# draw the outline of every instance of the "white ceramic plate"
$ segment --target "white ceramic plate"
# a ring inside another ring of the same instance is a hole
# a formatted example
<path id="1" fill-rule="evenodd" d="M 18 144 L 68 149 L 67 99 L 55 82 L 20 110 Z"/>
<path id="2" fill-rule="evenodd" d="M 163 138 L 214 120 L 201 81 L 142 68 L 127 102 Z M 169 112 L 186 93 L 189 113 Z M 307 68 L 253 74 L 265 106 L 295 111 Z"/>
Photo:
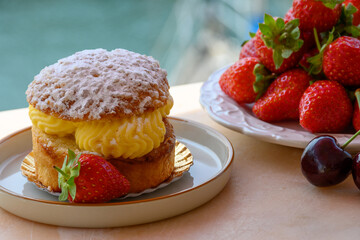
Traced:
<path id="1" fill-rule="evenodd" d="M 218 83 L 219 79 L 222 74 L 229 66 L 227 66 L 213 73 L 205 83 L 201 86 L 200 102 L 212 119 L 226 127 L 242 133 L 268 142 L 299 148 L 305 148 L 305 147 L 309 141 L 319 134 L 312 134 L 301 127 L 298 122 L 295 121 L 279 122 L 275 124 L 271 124 L 258 119 L 253 115 L 252 110 L 253 104 L 242 104 L 240 105 L 233 100 L 222 91 Z M 348 151 L 355 152 L 360 150 L 360 137 L 358 137 L 345 149 Z M 353 134 L 349 131 L 349 133 L 337 134 L 330 134 L 336 137 L 340 144 L 344 144 Z"/>
<path id="2" fill-rule="evenodd" d="M 194 163 L 189 172 L 185 173 L 182 178 L 166 187 L 151 193 L 142 195 L 138 197 L 102 204 L 73 204 L 57 201 L 57 197 L 40 190 L 30 183 L 21 175 L 20 166 L 23 159 L 31 150 L 32 146 L 30 128 L 19 131 L 5 138 L 0 141 L 0 207 L 18 216 L 38 222 L 61 226 L 94 228 L 115 227 L 139 224 L 160 220 L 178 215 L 191 210 L 205 203 L 217 195 L 229 180 L 233 155 L 233 149 L 230 142 L 223 135 L 204 125 L 191 121 L 172 118 L 170 120 L 174 127 L 177 139 L 189 148 L 194 158 Z"/>

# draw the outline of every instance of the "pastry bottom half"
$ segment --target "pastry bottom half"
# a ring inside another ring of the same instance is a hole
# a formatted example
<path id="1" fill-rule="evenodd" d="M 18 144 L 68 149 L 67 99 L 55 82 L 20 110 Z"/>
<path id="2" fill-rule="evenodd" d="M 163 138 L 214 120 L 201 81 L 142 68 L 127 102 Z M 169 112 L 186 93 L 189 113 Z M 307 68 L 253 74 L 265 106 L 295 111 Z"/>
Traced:
<path id="1" fill-rule="evenodd" d="M 160 146 L 144 156 L 139 158 L 133 159 L 111 158 L 106 159 L 118 169 L 130 182 L 130 193 L 137 193 L 149 188 L 155 187 L 166 180 L 172 173 L 174 169 L 175 147 L 176 140 L 174 135 L 173 126 L 164 118 L 166 129 L 164 140 Z M 61 191 L 58 185 L 58 172 L 52 167 L 55 166 L 61 168 L 65 157 L 69 148 L 77 154 L 81 152 L 76 144 L 73 136 L 59 137 L 47 134 L 33 125 L 32 130 L 32 135 L 33 147 L 32 154 L 34 158 L 35 166 L 35 179 L 28 179 L 34 182 L 38 185 L 46 188 L 52 192 L 59 192 Z"/>

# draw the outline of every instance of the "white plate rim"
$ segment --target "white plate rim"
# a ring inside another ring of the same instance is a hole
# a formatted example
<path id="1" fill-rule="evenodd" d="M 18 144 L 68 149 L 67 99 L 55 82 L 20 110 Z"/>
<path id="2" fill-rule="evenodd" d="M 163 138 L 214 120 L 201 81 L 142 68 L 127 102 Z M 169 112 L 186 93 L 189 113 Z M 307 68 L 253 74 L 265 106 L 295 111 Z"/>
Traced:
<path id="1" fill-rule="evenodd" d="M 340 145 L 344 144 L 353 134 L 341 133 L 316 133 L 314 134 L 304 129 L 295 121 L 289 122 L 267 123 L 255 117 L 251 111 L 252 104 L 238 104 L 223 92 L 218 84 L 219 78 L 224 71 L 232 65 L 227 65 L 212 73 L 207 80 L 202 84 L 200 92 L 200 102 L 202 106 L 211 118 L 218 123 L 228 128 L 246 135 L 251 136 L 264 141 L 290 147 L 301 148 L 305 148 L 310 141 L 317 136 L 326 134 L 334 136 L 338 141 Z M 355 138 L 349 146 L 345 149 L 350 152 L 355 152 L 360 150 L 360 138 Z M 235 117 L 231 117 L 231 114 L 238 117 L 240 116 L 242 121 L 235 121 Z"/>
<path id="2" fill-rule="evenodd" d="M 153 202 L 174 197 L 194 191 L 195 191 L 212 182 L 219 178 L 222 174 L 228 171 L 232 165 L 234 160 L 234 150 L 232 145 L 228 138 L 219 132 L 212 128 L 204 124 L 189 120 L 170 116 L 169 119 L 173 121 L 178 121 L 193 125 L 198 128 L 202 128 L 215 134 L 227 148 L 229 153 L 229 156 L 224 167 L 215 176 L 201 184 L 195 187 L 171 194 L 165 196 L 161 196 L 149 199 L 127 201 L 121 202 L 97 203 L 98 204 L 82 203 L 77 203 L 61 202 L 45 200 L 22 196 L 5 188 L 0 184 L 0 191 L 11 196 L 29 201 L 59 206 L 64 205 L 68 207 L 107 207 L 125 205 L 130 205 L 142 203 Z M 0 139 L 0 145 L 5 143 L 14 137 L 27 131 L 30 131 L 31 126 L 29 126 L 14 132 Z"/>

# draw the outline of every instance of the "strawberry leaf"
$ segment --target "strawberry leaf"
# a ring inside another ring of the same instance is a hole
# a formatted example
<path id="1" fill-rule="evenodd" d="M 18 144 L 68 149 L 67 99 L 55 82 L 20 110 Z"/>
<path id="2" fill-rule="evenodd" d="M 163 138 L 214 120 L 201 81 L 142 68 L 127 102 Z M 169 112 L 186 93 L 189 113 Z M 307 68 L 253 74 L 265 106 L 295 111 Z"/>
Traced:
<path id="1" fill-rule="evenodd" d="M 281 55 L 284 59 L 291 57 L 290 56 L 293 52 L 291 49 L 283 49 Z"/>
<path id="2" fill-rule="evenodd" d="M 259 23 L 259 28 L 261 32 L 261 37 L 266 47 L 273 49 L 273 59 L 276 69 L 279 69 L 282 64 L 284 59 L 289 58 L 293 52 L 297 52 L 301 48 L 303 44 L 303 40 L 300 38 L 299 19 L 294 19 L 286 23 L 282 18 L 277 18 L 276 20 L 271 16 L 265 13 L 264 19 L 264 23 Z"/>
<path id="3" fill-rule="evenodd" d="M 259 23 L 259 28 L 263 35 L 269 38 L 272 38 L 273 37 L 273 33 L 271 27 L 267 25 L 261 23 L 260 25 Z"/>
<path id="4" fill-rule="evenodd" d="M 343 5 L 342 8 L 341 21 L 345 22 L 346 25 L 353 25 L 353 14 L 357 12 L 359 10 L 351 3 L 350 3 L 346 6 Z"/>
<path id="5" fill-rule="evenodd" d="M 290 33 L 291 34 L 291 38 L 294 39 L 299 39 L 300 37 L 300 30 L 298 28 L 294 28 Z"/>
<path id="6" fill-rule="evenodd" d="M 265 92 L 272 81 L 272 80 L 276 78 L 276 75 L 271 73 L 270 71 L 266 69 L 264 65 L 259 63 L 255 65 L 253 73 L 254 73 L 255 77 L 255 81 L 253 85 L 254 92 L 257 93 L 256 100 L 260 98 Z"/>
<path id="7" fill-rule="evenodd" d="M 275 65 L 276 69 L 279 69 L 283 62 L 284 58 L 282 56 L 282 51 L 277 49 L 276 48 L 273 52 L 273 58 Z"/>
<path id="8" fill-rule="evenodd" d="M 333 30 L 329 32 L 328 38 L 326 43 L 321 46 L 319 42 L 319 40 L 317 36 L 317 32 L 315 28 L 314 29 L 314 33 L 315 39 L 318 49 L 319 53 L 316 55 L 312 57 L 308 58 L 307 62 L 308 61 L 310 63 L 309 74 L 313 74 L 316 75 L 321 73 L 322 71 L 322 69 L 323 55 L 326 48 L 326 47 L 332 43 L 334 39 L 334 32 L 335 28 L 331 29 Z"/>
<path id="9" fill-rule="evenodd" d="M 352 37 L 357 38 L 360 36 L 360 28 L 357 26 L 348 26 L 343 29 L 352 36 Z"/>
<path id="10" fill-rule="evenodd" d="M 58 182 L 59 186 L 61 189 L 61 193 L 59 197 L 60 202 L 61 201 L 66 201 L 68 198 L 69 193 L 71 197 L 71 198 L 75 200 L 76 193 L 76 189 L 75 178 L 79 176 L 80 172 L 80 168 L 81 164 L 79 163 L 79 159 L 81 155 L 81 154 L 76 155 L 74 152 L 69 149 L 68 151 L 68 155 L 65 157 L 62 168 L 60 169 L 56 166 L 54 166 L 54 169 L 58 171 Z"/>
<path id="11" fill-rule="evenodd" d="M 266 14 L 264 16 L 264 21 L 265 25 L 269 26 L 271 30 L 275 29 L 276 27 L 276 23 L 275 19 L 270 15 Z"/>
<path id="12" fill-rule="evenodd" d="M 285 27 L 285 23 L 283 19 L 281 18 L 277 18 L 276 21 L 276 28 L 280 30 L 280 31 L 284 29 Z"/>
<path id="13" fill-rule="evenodd" d="M 76 156 L 74 152 L 69 149 L 68 150 L 68 157 L 69 161 L 68 165 L 71 166 L 73 165 L 76 159 Z"/>
<path id="14" fill-rule="evenodd" d="M 61 194 L 60 194 L 58 199 L 60 200 L 58 201 L 66 201 L 68 198 L 68 187 L 64 186 L 62 186 L 62 190 Z"/>
<path id="15" fill-rule="evenodd" d="M 72 199 L 75 199 L 76 193 L 76 189 L 75 178 L 74 176 L 72 177 L 68 180 L 68 191 Z"/>
<path id="16" fill-rule="evenodd" d="M 345 6 L 346 5 L 342 5 L 342 9 L 340 18 L 336 25 L 335 24 L 335 29 L 333 33 L 335 38 L 342 36 L 351 36 L 356 38 L 360 36 L 360 26 L 357 26 L 353 25 L 353 15 L 359 10 L 351 3 L 350 3 Z M 320 35 L 325 35 L 325 39 L 327 37 L 327 33 L 325 32 Z"/>
<path id="17" fill-rule="evenodd" d="M 344 2 L 344 0 L 318 0 L 316 1 L 321 1 L 325 6 L 331 9 L 334 9 L 338 3 L 339 4 L 340 4 Z"/>

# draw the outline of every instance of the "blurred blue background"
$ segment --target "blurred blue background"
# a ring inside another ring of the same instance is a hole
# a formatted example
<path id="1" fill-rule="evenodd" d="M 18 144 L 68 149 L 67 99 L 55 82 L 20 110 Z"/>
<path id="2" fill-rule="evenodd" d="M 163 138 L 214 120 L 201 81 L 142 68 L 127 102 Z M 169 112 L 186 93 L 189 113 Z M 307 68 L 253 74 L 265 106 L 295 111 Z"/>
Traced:
<path id="1" fill-rule="evenodd" d="M 30 1 L 16 0 L 0 0 L 0 111 L 18 108 L 27 107 L 27 103 L 25 99 L 25 91 L 35 75 L 46 66 L 54 63 L 59 59 L 85 49 L 102 48 L 110 50 L 117 48 L 122 48 L 152 56 L 160 61 L 161 67 L 167 70 L 169 82 L 171 86 L 193 82 L 204 82 L 212 72 L 221 67 L 237 60 L 242 42 L 248 39 L 250 31 L 255 32 L 265 12 L 275 16 L 283 16 L 291 5 L 291 0 L 153 0 L 124 0 L 120 1 L 112 0 L 103 1 L 99 0 L 56 1 L 52 0 L 34 0 Z"/>

